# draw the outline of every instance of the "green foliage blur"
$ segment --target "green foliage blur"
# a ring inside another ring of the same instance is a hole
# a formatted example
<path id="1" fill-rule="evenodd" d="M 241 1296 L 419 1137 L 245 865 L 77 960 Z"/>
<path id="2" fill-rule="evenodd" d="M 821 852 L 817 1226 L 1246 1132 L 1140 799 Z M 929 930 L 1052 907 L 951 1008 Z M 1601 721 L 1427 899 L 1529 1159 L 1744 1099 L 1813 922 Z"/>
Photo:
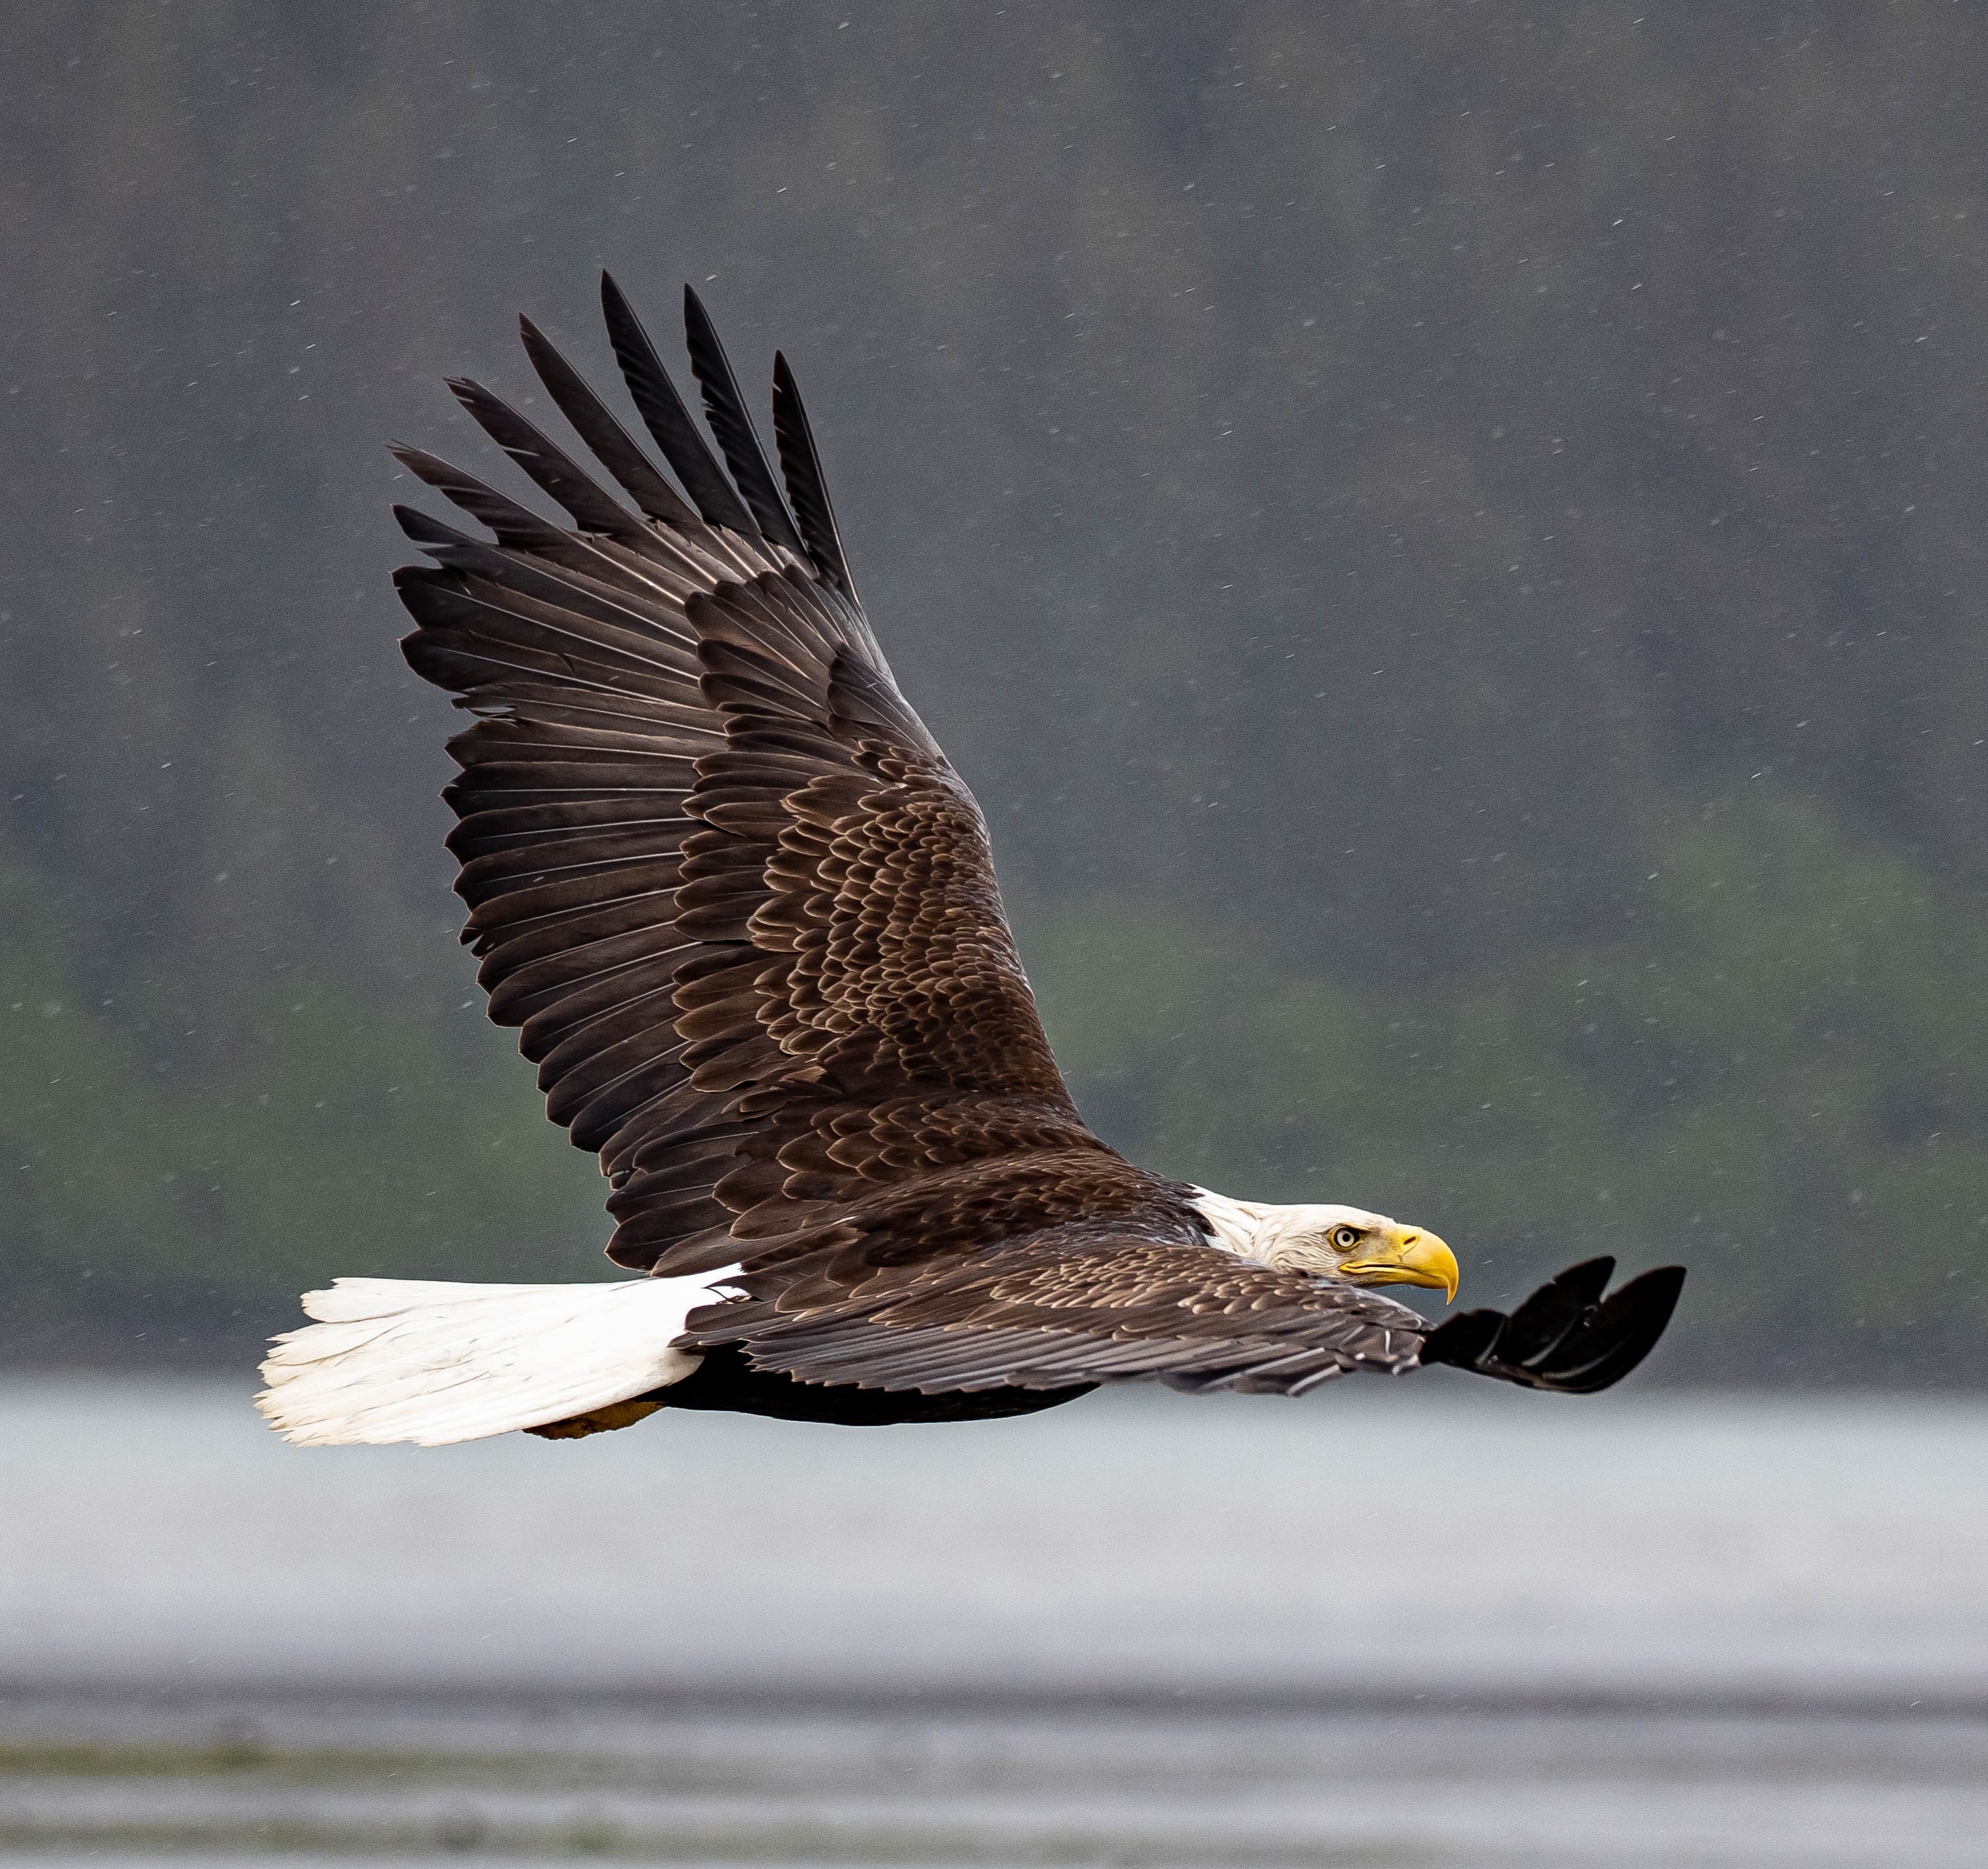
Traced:
<path id="1" fill-rule="evenodd" d="M 526 308 L 604 386 L 592 282 L 609 265 L 666 337 L 683 279 L 704 290 L 749 384 L 779 343 L 804 381 L 859 583 L 901 681 L 986 808 L 1024 953 L 1078 1100 L 1107 1139 L 1155 1168 L 1246 1196 L 1347 1200 L 1423 1221 L 1459 1249 L 1468 1300 L 1503 1301 L 1576 1256 L 1692 1265 L 1681 1323 L 1642 1381 L 1980 1382 L 1988 1364 L 1988 460 L 1977 440 L 1988 363 L 1988 27 L 1966 9 L 1145 5 L 478 8 L 18 0 L 0 22 L 5 501 L 0 535 L 0 1353 L 15 1363 L 247 1360 L 306 1288 L 343 1272 L 516 1279 L 606 1276 L 599 1176 L 543 1120 L 529 1069 L 482 1017 L 441 849 L 449 708 L 399 664 L 389 501 L 419 497 L 380 447 L 415 440 L 517 489 L 436 382 L 465 370 L 533 405 L 508 320 Z"/>
<path id="2" fill-rule="evenodd" d="M 596 1276 L 600 1262 L 583 1248 L 599 1212 L 587 1167 L 545 1124 L 529 1076 L 501 1036 L 416 1013 L 396 1019 L 344 982 L 293 974 L 251 986 L 226 1012 L 225 1044 L 191 1070 L 157 1039 L 180 1016 L 169 1004 L 93 1003 L 68 958 L 73 941 L 24 870 L 0 873 L 8 939 L 0 955 L 0 1145 L 12 1177 L 5 1227 L 8 1337 L 36 1360 L 100 1360 L 117 1351 L 150 1361 L 234 1351 L 292 1310 L 296 1293 L 336 1272 L 538 1280 Z"/>
<path id="3" fill-rule="evenodd" d="M 1047 916 L 1030 952 L 1060 1056 L 1083 1103 L 1131 1154 L 1209 1185 L 1276 1189 L 1280 1198 L 1343 1200 L 1426 1222 L 1458 1247 L 1471 1298 L 1510 1297 L 1547 1269 L 1599 1251 L 1632 1265 L 1681 1259 L 1715 1297 L 1716 1329 L 1689 1347 L 1690 1374 L 1741 1382 L 1790 1366 L 1810 1378 L 1882 1376 L 1944 1354 L 1954 1376 L 1988 1332 L 1988 1144 L 1979 1116 L 1988 1103 L 1988 995 L 1978 903 L 1971 891 L 1939 885 L 1883 847 L 1857 841 L 1809 803 L 1762 787 L 1705 805 L 1659 849 L 1636 918 L 1615 938 L 1540 948 L 1492 975 L 1457 975 L 1434 989 L 1393 992 L 1289 968 L 1239 928 L 1158 921 L 1122 900 L 1090 902 Z"/>

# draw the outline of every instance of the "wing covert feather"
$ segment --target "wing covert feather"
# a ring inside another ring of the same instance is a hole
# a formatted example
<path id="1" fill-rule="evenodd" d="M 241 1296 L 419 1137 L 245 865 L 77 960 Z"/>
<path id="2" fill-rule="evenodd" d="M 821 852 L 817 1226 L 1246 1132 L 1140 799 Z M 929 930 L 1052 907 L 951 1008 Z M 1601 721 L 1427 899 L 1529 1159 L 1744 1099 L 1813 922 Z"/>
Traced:
<path id="1" fill-rule="evenodd" d="M 1299 1394 L 1357 1369 L 1393 1373 L 1414 1367 L 1428 1324 L 1417 1313 L 1381 1296 L 1340 1283 L 1250 1263 L 1211 1245 L 1081 1226 L 1012 1240 L 980 1252 L 871 1268 L 838 1298 L 810 1303 L 791 1286 L 775 1297 L 748 1296 L 691 1313 L 685 1347 L 740 1346 L 755 1368 L 779 1371 L 805 1381 L 926 1392 L 1011 1387 L 1039 1388 L 1149 1378 L 1192 1391 Z"/>

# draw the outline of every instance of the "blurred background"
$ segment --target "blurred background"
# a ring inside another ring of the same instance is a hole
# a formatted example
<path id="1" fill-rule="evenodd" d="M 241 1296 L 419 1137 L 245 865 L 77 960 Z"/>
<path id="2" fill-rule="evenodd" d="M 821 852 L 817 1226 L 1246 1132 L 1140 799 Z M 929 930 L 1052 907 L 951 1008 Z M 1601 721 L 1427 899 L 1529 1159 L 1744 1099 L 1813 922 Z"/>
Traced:
<path id="1" fill-rule="evenodd" d="M 2 1548 L 0 1847 L 323 1847 L 745 1850 L 732 1817 L 600 1814 L 628 1756 L 672 1760 L 669 1796 L 717 1795 L 697 1749 L 777 1759 L 782 1799 L 750 1850 L 912 1861 L 1603 1861 L 1840 1862 L 1970 1862 L 1988 1824 L 1988 1384 L 1987 455 L 1988 25 L 1939 4 L 1517 5 L 616 5 L 13 0 L 0 24 L 0 373 L 8 471 L 0 539 L 0 1445 L 11 1464 Z M 1050 1036 L 1093 1124 L 1147 1165 L 1249 1197 L 1352 1201 L 1439 1228 L 1483 1303 L 1591 1252 L 1693 1269 L 1677 1327 L 1626 1391 L 1570 1412 L 1458 1381 L 1286 1409 L 1109 1397 L 1033 1421 L 884 1436 L 675 1417 L 581 1448 L 296 1453 L 245 1412 L 258 1346 L 335 1273 L 527 1279 L 602 1276 L 600 1181 L 543 1117 L 529 1070 L 482 1016 L 442 845 L 450 708 L 400 661 L 394 440 L 520 487 L 440 384 L 468 373 L 532 406 L 518 310 L 608 384 L 594 292 L 607 265 L 664 337 L 695 281 L 757 400 L 777 343 L 805 386 L 858 582 L 904 685 L 982 800 Z M 406 1821 L 357 1818 L 327 1759 L 440 1757 Z M 607 1775 L 492 1816 L 488 1758 L 538 1745 Z M 852 1830 L 792 1813 L 850 1772 L 901 1801 Z M 985 1803 L 980 1830 L 917 1827 L 911 1795 Z M 1128 1835 L 1158 1779 L 1197 1805 Z M 186 1787 L 245 1771 L 263 1790 L 208 1806 Z M 1360 1780 L 1372 1804 L 1263 1816 Z"/>
<path id="2" fill-rule="evenodd" d="M 752 6 L 21 4 L 8 8 L 4 626 L 5 941 L 0 1110 L 12 1357 L 235 1362 L 330 1272 L 498 1276 L 593 1267 L 601 1188 L 540 1117 L 529 1071 L 480 1016 L 442 848 L 448 705 L 401 665 L 390 440 L 416 440 L 512 484 L 438 380 L 462 372 L 530 397 L 513 319 L 524 309 L 604 380 L 594 278 L 607 265 L 667 335 L 683 280 L 698 283 L 750 381 L 783 345 L 806 386 L 867 601 L 905 685 L 986 806 L 1025 953 L 1079 1101 L 1108 1140 L 1161 1170 L 1261 1198 L 1338 1198 L 1422 1218 L 1457 1243 L 1480 1302 L 1588 1251 L 1692 1262 L 1696 1283 L 1658 1377 L 1740 1383 L 1976 1381 L 1988 1342 L 1988 962 L 1984 393 L 1988 393 L 1988 73 L 1982 22 L 1942 7 Z"/>

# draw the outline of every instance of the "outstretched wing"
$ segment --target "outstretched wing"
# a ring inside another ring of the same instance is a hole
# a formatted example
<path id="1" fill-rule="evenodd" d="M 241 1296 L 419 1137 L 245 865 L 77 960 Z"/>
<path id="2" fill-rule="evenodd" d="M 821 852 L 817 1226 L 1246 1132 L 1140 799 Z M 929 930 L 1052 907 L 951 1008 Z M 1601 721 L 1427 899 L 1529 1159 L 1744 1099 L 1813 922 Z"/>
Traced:
<path id="1" fill-rule="evenodd" d="M 492 1019 L 519 1029 L 553 1117 L 611 1179 L 616 1262 L 673 1272 L 718 1268 L 888 1185 L 1030 1151 L 1079 1152 L 1132 1175 L 1135 1202 L 1167 1186 L 1130 1171 L 1083 1126 L 1058 1075 L 1002 910 L 985 825 L 969 793 L 901 694 L 857 603 L 804 411 L 784 359 L 776 369 L 776 425 L 790 512 L 702 306 L 686 295 L 690 353 L 724 465 L 699 432 L 627 301 L 604 279 L 609 332 L 634 401 L 683 492 L 528 320 L 525 347 L 553 401 L 634 505 L 624 506 L 538 427 L 474 381 L 451 385 L 467 411 L 572 521 L 562 528 L 421 450 L 397 451 L 408 469 L 489 529 L 489 542 L 401 509 L 403 528 L 434 562 L 397 580 L 417 627 L 403 645 L 411 666 L 481 718 L 449 744 L 462 772 L 445 794 L 461 820 L 450 839 Z"/>
<path id="2" fill-rule="evenodd" d="M 929 1392 L 1013 1387 L 1041 1389 L 1148 1378 L 1183 1390 L 1299 1394 L 1354 1369 L 1393 1374 L 1441 1361 L 1537 1388 L 1584 1394 L 1608 1387 L 1633 1369 L 1663 1332 L 1683 1280 L 1679 1268 L 1651 1272 L 1603 1297 L 1614 1262 L 1596 1259 L 1562 1272 L 1510 1315 L 1477 1310 L 1435 1327 L 1407 1306 L 1346 1283 L 1245 1262 L 1209 1245 L 1160 1241 L 1079 1225 L 965 1252 L 898 1263 L 864 1259 L 854 1239 L 828 1242 L 820 1269 L 792 1266 L 783 1279 L 742 1278 L 749 1296 L 691 1313 L 684 1347 L 741 1348 L 752 1366 L 813 1383 Z"/>

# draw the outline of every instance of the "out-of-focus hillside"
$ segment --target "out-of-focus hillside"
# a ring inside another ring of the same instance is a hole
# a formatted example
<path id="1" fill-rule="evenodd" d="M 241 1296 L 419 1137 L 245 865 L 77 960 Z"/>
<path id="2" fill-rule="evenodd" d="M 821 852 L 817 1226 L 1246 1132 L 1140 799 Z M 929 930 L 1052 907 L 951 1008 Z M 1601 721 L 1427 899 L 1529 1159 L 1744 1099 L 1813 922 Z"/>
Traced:
<path id="1" fill-rule="evenodd" d="M 600 1271 L 599 1181 L 539 1115 L 529 1070 L 481 1020 L 441 848 L 448 708 L 399 662 L 388 439 L 419 439 L 512 484 L 438 385 L 445 370 L 527 390 L 511 316 L 526 308 L 604 382 L 593 276 L 606 263 L 664 330 L 681 279 L 697 280 L 754 381 L 778 342 L 806 384 L 860 583 L 901 679 L 987 807 L 1025 951 L 1079 1099 L 1108 1138 L 1158 1168 L 1248 1195 L 1346 1198 L 1423 1218 L 1456 1243 L 1480 1301 L 1592 1249 L 1697 1269 L 1668 1370 L 1711 1380 L 1977 1379 L 1988 1345 L 1988 829 L 1987 462 L 1988 29 L 1963 8 L 1096 5 L 268 8 L 18 2 L 2 25 L 5 505 L 0 505 L 0 1171 L 7 1354 L 17 1360 L 237 1355 L 334 1272 L 553 1277 Z"/>

